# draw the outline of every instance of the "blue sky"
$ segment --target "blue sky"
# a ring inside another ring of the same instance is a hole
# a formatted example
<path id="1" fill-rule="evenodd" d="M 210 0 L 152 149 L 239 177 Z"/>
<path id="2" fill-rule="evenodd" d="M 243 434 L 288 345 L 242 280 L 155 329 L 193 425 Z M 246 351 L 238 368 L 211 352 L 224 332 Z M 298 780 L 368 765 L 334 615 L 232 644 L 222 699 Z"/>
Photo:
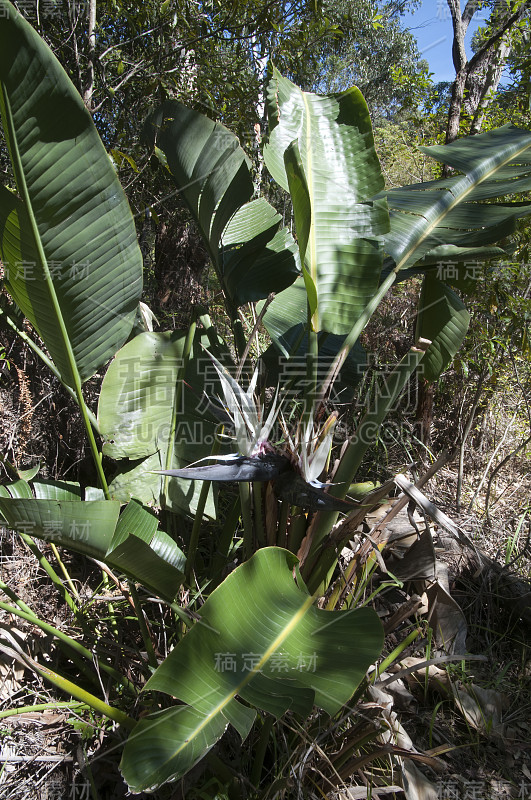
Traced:
<path id="1" fill-rule="evenodd" d="M 442 81 L 453 81 L 455 77 L 455 72 L 452 61 L 451 50 L 453 36 L 450 12 L 446 0 L 423 0 L 420 8 L 403 16 L 403 26 L 408 28 L 416 38 L 422 55 L 428 62 L 435 82 Z M 479 25 L 484 24 L 487 11 L 478 10 L 469 26 L 466 37 L 467 53 L 469 59 L 472 54 L 470 44 L 473 34 Z"/>

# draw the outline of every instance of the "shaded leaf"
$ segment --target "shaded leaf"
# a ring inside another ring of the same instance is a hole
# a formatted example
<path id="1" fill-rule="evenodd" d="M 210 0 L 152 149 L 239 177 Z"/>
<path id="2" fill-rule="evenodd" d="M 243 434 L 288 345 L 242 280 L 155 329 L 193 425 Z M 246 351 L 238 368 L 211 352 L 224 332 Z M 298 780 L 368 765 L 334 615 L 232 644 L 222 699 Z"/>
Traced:
<path id="1" fill-rule="evenodd" d="M 272 292 L 278 292 L 290 285 L 299 273 L 296 245 L 287 229 L 281 227 L 281 217 L 264 198 L 251 200 L 254 191 L 249 162 L 235 135 L 222 125 L 175 101 L 166 101 L 147 121 L 145 131 L 147 140 L 163 152 L 174 181 L 198 224 L 226 295 L 231 304 L 239 305 L 267 297 Z"/>
<path id="2" fill-rule="evenodd" d="M 417 320 L 416 339 L 423 338 L 431 342 L 421 362 L 421 368 L 423 377 L 430 381 L 436 380 L 449 365 L 458 351 L 467 332 L 470 320 L 470 315 L 461 300 L 451 288 L 431 274 L 426 274 L 420 296 Z"/>
<path id="3" fill-rule="evenodd" d="M 280 380 L 283 386 L 289 380 L 291 391 L 299 391 L 303 394 L 306 377 L 306 355 L 308 351 L 308 335 L 306 331 L 307 315 L 307 293 L 302 276 L 271 302 L 264 316 L 264 324 L 273 342 L 261 357 L 267 366 L 269 385 L 276 385 Z M 339 402 L 348 402 L 351 398 L 353 389 L 363 376 L 367 363 L 367 356 L 359 341 L 351 350 L 341 370 L 334 387 Z M 345 341 L 345 336 L 323 332 L 318 333 L 318 375 L 325 376 Z"/>
<path id="4" fill-rule="evenodd" d="M 329 494 L 323 490 L 308 483 L 295 472 L 291 471 L 283 474 L 276 479 L 274 483 L 275 492 L 278 498 L 311 511 L 321 510 L 328 511 L 340 511 L 348 513 L 358 507 L 357 503 L 340 499 Z"/>
<path id="5" fill-rule="evenodd" d="M 179 469 L 211 453 L 217 425 L 202 408 L 201 399 L 203 390 L 211 396 L 220 385 L 215 370 L 202 345 L 209 343 L 206 335 L 197 334 L 183 377 L 186 332 L 176 331 L 161 333 L 146 332 L 138 335 L 121 349 L 107 370 L 102 386 L 98 406 L 98 420 L 104 443 L 103 452 L 111 458 L 128 460 L 120 468 L 120 473 L 110 485 L 111 493 L 122 501 L 134 497 L 147 504 L 193 513 L 196 507 L 200 488 L 176 478 L 167 479 L 152 472 L 172 468 Z M 215 515 L 212 494 L 206 512 L 210 517 Z"/>
<path id="6" fill-rule="evenodd" d="M 110 566 L 131 576 L 162 597 L 173 600 L 179 589 L 183 576 L 185 557 L 174 541 L 164 531 L 158 531 L 158 519 L 136 502 L 131 501 L 120 514 L 120 502 L 113 500 L 81 500 L 81 491 L 78 485 L 59 481 L 27 483 L 19 481 L 0 487 L 0 511 L 11 528 L 105 562 Z"/>

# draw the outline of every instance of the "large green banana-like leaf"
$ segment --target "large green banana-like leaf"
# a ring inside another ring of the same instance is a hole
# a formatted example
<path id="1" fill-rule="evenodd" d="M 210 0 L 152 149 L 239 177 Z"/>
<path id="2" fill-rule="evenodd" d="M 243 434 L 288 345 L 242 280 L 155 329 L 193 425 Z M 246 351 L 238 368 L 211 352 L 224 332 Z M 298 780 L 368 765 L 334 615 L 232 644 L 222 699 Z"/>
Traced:
<path id="1" fill-rule="evenodd" d="M 121 513 L 119 501 L 99 499 L 82 500 L 80 485 L 58 481 L 35 481 L 30 483 L 20 480 L 6 486 L 0 486 L 0 511 L 9 526 L 16 530 L 106 562 L 110 566 L 131 576 L 162 597 L 171 601 L 175 598 L 182 580 L 185 558 L 183 553 L 166 533 L 158 530 L 158 521 L 150 512 L 134 501 L 130 502 Z M 101 494 L 100 490 L 95 490 L 89 494 Z"/>
<path id="2" fill-rule="evenodd" d="M 203 389 L 211 399 L 219 389 L 219 382 L 214 368 L 202 345 L 209 343 L 206 335 L 196 335 L 183 380 L 183 370 L 186 333 L 177 331 L 161 333 L 147 332 L 140 334 L 123 347 L 109 366 L 102 385 L 98 408 L 99 429 L 104 440 L 103 453 L 114 459 L 127 459 L 126 465 L 110 486 L 111 495 L 124 502 L 133 496 L 146 504 L 188 513 L 195 513 L 202 483 L 156 474 L 156 470 L 179 469 L 211 453 L 217 423 L 207 413 Z M 205 513 L 210 517 L 216 516 L 211 492 Z"/>
<path id="3" fill-rule="evenodd" d="M 382 627 L 375 612 L 368 608 L 353 611 L 329 612 L 317 608 L 298 574 L 296 558 L 288 551 L 278 548 L 264 548 L 235 570 L 210 596 L 201 609 L 201 617 L 149 680 L 144 689 L 164 692 L 186 703 L 143 718 L 133 730 L 125 746 L 121 767 L 124 777 L 133 791 L 153 790 L 165 781 L 178 779 L 194 765 L 218 740 L 230 722 L 245 739 L 257 713 L 240 699 L 277 717 L 290 709 L 304 718 L 315 704 L 330 714 L 336 713 L 349 699 L 370 665 L 379 655 L 383 642 Z"/>
<path id="4" fill-rule="evenodd" d="M 36 481 L 32 484 L 20 480 L 0 488 L 0 510 L 10 526 L 17 530 L 58 544 L 95 558 L 103 558 L 111 542 L 118 518 L 120 507 L 119 502 L 100 500 L 81 502 L 81 489 L 70 483 L 57 482 L 49 483 Z"/>
<path id="5" fill-rule="evenodd" d="M 385 193 L 388 200 L 391 219 L 391 230 L 385 238 L 385 249 L 393 259 L 395 271 L 403 270 L 420 262 L 427 266 L 485 257 L 485 250 L 513 232 L 517 218 L 531 214 L 531 204 L 518 202 L 493 204 L 482 201 L 531 190 L 531 132 L 507 125 L 490 132 L 458 140 L 448 145 L 422 148 L 425 153 L 463 173 L 446 179 L 402 187 Z M 503 251 L 498 250 L 491 255 L 501 255 Z"/>
<path id="6" fill-rule="evenodd" d="M 381 238 L 390 229 L 386 201 L 372 199 L 383 188 L 383 178 L 374 146 L 371 123 L 365 101 L 356 87 L 341 94 L 325 96 L 304 92 L 274 70 L 268 89 L 268 109 L 271 131 L 269 140 L 264 149 L 264 161 L 273 178 L 287 191 L 293 190 L 292 198 L 299 237 L 304 246 L 306 267 L 317 290 L 318 304 L 313 317 L 313 328 L 339 334 L 347 334 L 378 286 L 383 258 Z"/>
<path id="7" fill-rule="evenodd" d="M 304 280 L 301 275 L 291 286 L 275 297 L 267 307 L 263 320 L 265 326 L 274 344 L 283 355 L 287 357 L 297 341 L 298 336 L 303 337 L 302 327 L 306 326 L 308 318 L 308 297 Z M 257 307 L 261 310 L 262 304 Z"/>
<path id="8" fill-rule="evenodd" d="M 451 362 L 460 347 L 469 326 L 470 316 L 461 300 L 452 289 L 429 272 L 425 277 L 419 301 L 416 338 L 428 339 L 431 343 L 423 357 L 419 368 L 423 377 L 430 381 L 436 380 Z"/>
<path id="9" fill-rule="evenodd" d="M 469 273 L 474 276 L 477 266 L 486 262 L 509 257 L 513 251 L 513 247 L 510 243 L 503 246 L 481 246 L 461 247 L 453 245 L 441 245 L 433 248 L 413 266 L 402 269 L 397 273 L 397 281 L 403 281 L 417 275 L 426 273 L 430 270 L 435 272 L 446 280 L 451 275 L 457 275 L 461 277 Z M 382 272 L 382 280 L 395 270 L 396 265 L 394 259 L 386 256 Z M 468 278 L 460 282 L 465 286 Z"/>
<path id="10" fill-rule="evenodd" d="M 162 530 L 158 530 L 158 519 L 141 505 L 132 499 L 122 511 L 104 560 L 139 581 L 145 586 L 152 589 L 158 595 L 171 601 L 175 599 L 184 576 L 185 556 L 172 538 Z"/>
<path id="11" fill-rule="evenodd" d="M 521 203 L 493 205 L 479 202 L 512 193 L 531 190 L 531 134 L 509 125 L 485 134 L 458 140 L 450 145 L 423 148 L 428 155 L 463 171 L 465 175 L 398 188 L 387 193 L 391 219 L 391 230 L 385 237 L 385 248 L 392 256 L 385 260 L 382 278 L 394 270 L 400 270 L 399 277 L 407 277 L 434 267 L 443 270 L 450 264 L 502 257 L 506 254 L 505 249 L 494 244 L 513 232 L 518 218 L 531 212 L 529 204 Z M 263 320 L 275 342 L 282 346 L 282 340 L 296 324 L 303 325 L 306 319 L 305 288 L 300 279 L 273 301 Z"/>
<path id="12" fill-rule="evenodd" d="M 17 186 L 17 194 L 0 186 L 0 255 L 7 273 L 6 285 L 19 307 L 39 332 L 64 382 L 73 388 L 96 372 L 125 341 L 132 327 L 142 287 L 142 260 L 128 203 L 89 114 L 77 92 L 53 54 L 14 6 L 4 0 L 0 0 L 0 112 Z"/>
<path id="13" fill-rule="evenodd" d="M 239 144 L 237 137 L 222 125 L 175 101 L 167 101 L 150 117 L 146 126 L 147 139 L 162 153 L 178 188 L 198 223 L 228 300 L 234 307 L 267 297 L 271 292 L 278 292 L 290 285 L 299 273 L 296 245 L 287 228 L 280 228 L 281 217 L 264 198 L 251 200 L 254 192 L 249 161 Z"/>
<path id="14" fill-rule="evenodd" d="M 317 275 L 315 252 L 312 247 L 309 252 L 308 265 L 304 261 L 313 230 L 312 197 L 311 192 L 312 183 L 308 184 L 297 140 L 295 139 L 284 152 L 284 163 L 292 205 L 296 231 L 298 239 L 299 251 L 310 319 L 310 325 L 314 331 L 319 331 L 318 297 L 316 281 Z"/>
<path id="15" fill-rule="evenodd" d="M 288 289 L 276 296 L 268 306 L 263 319 L 265 325 L 273 343 L 262 355 L 262 360 L 266 366 L 269 385 L 279 385 L 285 389 L 288 382 L 290 393 L 303 393 L 305 384 L 307 380 L 306 357 L 308 350 L 308 334 L 306 329 L 308 296 L 303 277 L 299 277 Z M 335 385 L 336 399 L 340 402 L 350 402 L 353 388 L 359 383 L 367 365 L 367 354 L 358 341 L 351 350 L 340 372 Z M 318 377 L 324 380 L 334 360 L 344 343 L 346 337 L 320 331 L 318 335 Z"/>
<path id="16" fill-rule="evenodd" d="M 504 256 L 506 248 L 495 244 L 514 232 L 516 220 L 531 213 L 531 204 L 518 202 L 495 204 L 483 201 L 531 189 L 531 134 L 508 125 L 488 133 L 459 140 L 449 145 L 424 148 L 427 154 L 462 171 L 465 175 L 399 188 L 381 195 L 387 197 L 391 216 L 391 230 L 384 238 L 384 248 L 391 255 L 385 260 L 382 279 L 397 271 L 399 279 L 428 270 L 441 269 L 443 275 L 446 267 L 460 262 L 471 263 Z M 274 299 L 263 320 L 277 346 L 286 350 L 285 342 L 292 340 L 296 325 L 302 326 L 306 320 L 305 289 L 301 279 Z M 435 339 L 439 333 L 431 326 L 431 339 Z M 435 349 L 431 349 L 425 367 L 432 356 Z M 455 329 L 460 328 L 464 319 L 463 315 Z M 455 344 L 447 352 L 455 352 Z M 281 177 L 281 168 L 277 165 Z"/>

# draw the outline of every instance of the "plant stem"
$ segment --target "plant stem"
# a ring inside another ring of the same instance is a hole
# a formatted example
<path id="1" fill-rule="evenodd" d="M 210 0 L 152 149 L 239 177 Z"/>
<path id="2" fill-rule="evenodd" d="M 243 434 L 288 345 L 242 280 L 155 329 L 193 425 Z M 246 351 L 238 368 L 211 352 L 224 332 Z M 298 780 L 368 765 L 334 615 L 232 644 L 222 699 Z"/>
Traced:
<path id="1" fill-rule="evenodd" d="M 243 526 L 243 541 L 244 559 L 249 559 L 253 553 L 253 530 L 251 510 L 251 491 L 249 482 L 240 482 L 239 487 L 241 503 L 241 514 Z"/>
<path id="2" fill-rule="evenodd" d="M 66 635 L 44 623 L 39 619 L 29 606 L 19 599 L 15 592 L 9 589 L 4 583 L 0 581 L 0 588 L 17 604 L 19 609 L 28 616 L 19 615 L 50 633 L 57 636 L 60 646 L 64 649 L 65 644 L 68 645 L 75 641 Z M 87 679 L 97 684 L 96 675 L 88 669 L 86 664 L 82 662 L 78 655 L 71 650 L 67 653 L 67 657 L 74 662 Z M 17 609 L 14 609 L 6 604 L 2 604 L 0 608 L 7 610 L 12 614 L 17 615 Z M 87 650 L 83 655 L 86 658 L 93 660 L 91 652 Z"/>
<path id="3" fill-rule="evenodd" d="M 72 593 L 75 597 L 78 602 L 80 601 L 80 597 L 64 564 L 61 558 L 59 551 L 54 543 L 50 543 L 52 551 L 65 577 L 67 583 Z"/>
<path id="4" fill-rule="evenodd" d="M 40 550 L 32 538 L 27 534 L 23 533 L 19 533 L 19 535 L 37 559 L 40 565 L 45 571 L 52 582 L 58 590 L 66 603 L 75 616 L 79 615 L 79 611 L 73 599 L 61 580 L 49 562 Z"/>
<path id="5" fill-rule="evenodd" d="M 86 748 L 82 743 L 77 752 L 80 767 L 83 775 L 88 781 L 91 790 L 92 800 L 100 800 L 100 796 L 97 790 L 92 770 L 86 756 Z"/>
<path id="6" fill-rule="evenodd" d="M 318 353 L 318 335 L 312 324 L 310 308 L 308 303 L 308 318 L 307 322 L 308 340 L 308 348 L 306 364 L 306 383 L 303 401 L 303 409 L 302 420 L 303 432 L 305 435 L 308 425 L 314 421 L 314 414 L 317 408 L 316 398 L 317 394 Z M 310 437 L 313 433 L 313 429 L 310 429 Z M 304 442 L 302 446 L 307 446 Z"/>
<path id="7" fill-rule="evenodd" d="M 177 376 L 171 422 L 171 427 L 169 435 L 164 469 L 169 471 L 172 467 L 174 450 L 175 434 L 177 423 L 177 418 L 181 405 L 181 401 L 186 370 L 193 344 L 197 324 L 195 318 L 189 326 L 183 349 L 183 359 Z M 162 493 L 162 505 L 166 506 L 166 501 L 170 476 L 166 475 L 164 477 Z"/>
<path id="8" fill-rule="evenodd" d="M 30 610 L 29 612 L 2 602 L 0 602 L 0 609 L 26 620 L 35 625 L 45 632 L 53 635 L 82 657 L 93 663 L 95 658 L 98 668 L 110 675 L 116 681 L 122 684 L 132 692 L 136 697 L 137 691 L 134 685 L 124 676 L 112 667 L 101 660 L 76 640 L 75 640 L 62 631 L 50 625 L 39 618 Z"/>
<path id="9" fill-rule="evenodd" d="M 195 514 L 188 551 L 185 568 L 185 577 L 189 584 L 192 579 L 192 574 L 195 562 L 200 533 L 203 517 L 205 507 L 208 499 L 208 495 L 211 487 L 211 481 L 203 481 L 202 484 Z M 218 437 L 215 437 L 211 450 L 211 455 L 214 456 L 218 453 L 221 445 Z"/>
<path id="10" fill-rule="evenodd" d="M 294 507 L 291 512 L 288 537 L 287 545 L 287 549 L 296 554 L 297 554 L 307 529 L 307 518 L 300 507 Z"/>
<path id="11" fill-rule="evenodd" d="M 287 526 L 291 505 L 287 500 L 282 500 L 281 503 L 279 523 L 278 522 L 277 540 L 276 544 L 280 547 L 285 547 L 287 540 Z"/>
<path id="12" fill-rule="evenodd" d="M 89 444 L 98 477 L 99 482 L 104 494 L 106 500 L 110 500 L 111 496 L 103 469 L 102 462 L 102 455 L 98 449 L 95 438 L 93 429 L 89 421 L 88 410 L 81 389 L 81 385 L 75 389 L 78 396 L 78 402 L 89 442 Z"/>
<path id="13" fill-rule="evenodd" d="M 77 396 L 74 390 L 67 384 L 63 380 L 59 371 L 53 362 L 30 337 L 26 332 L 19 328 L 8 312 L 0 308 L 0 316 L 4 316 L 7 323 L 17 334 L 35 353 L 43 362 L 59 381 L 68 394 L 77 402 Z M 94 430 L 99 433 L 99 427 L 97 418 L 91 410 L 87 407 L 87 415 Z"/>
<path id="14" fill-rule="evenodd" d="M 202 484 L 195 514 L 185 566 L 185 577 L 187 582 L 191 583 L 199 540 L 200 532 L 203 520 L 203 515 L 211 485 L 211 481 L 203 481 Z"/>
<path id="15" fill-rule="evenodd" d="M 265 529 L 264 525 L 262 501 L 262 483 L 257 481 L 252 484 L 253 507 L 254 513 L 254 518 L 255 522 L 257 543 L 258 547 L 263 547 L 266 543 Z"/>
<path id="16" fill-rule="evenodd" d="M 48 680 L 58 688 L 92 708 L 98 713 L 116 722 L 129 730 L 130 730 L 136 725 L 136 721 L 120 710 L 111 706 L 106 703 L 69 680 L 24 655 L 24 660 L 40 675 Z"/>
<path id="17" fill-rule="evenodd" d="M 217 547 L 212 560 L 212 573 L 214 585 L 217 585 L 220 581 L 223 568 L 226 564 L 230 551 L 235 532 L 237 529 L 241 511 L 241 500 L 239 495 L 235 500 L 233 505 L 227 515 L 217 543 Z"/>
<path id="18" fill-rule="evenodd" d="M 373 682 L 390 666 L 394 663 L 407 647 L 415 641 L 422 632 L 420 628 L 416 628 L 384 659 L 370 677 L 373 678 Z"/>
<path id="19" fill-rule="evenodd" d="M 342 574 L 338 580 L 326 605 L 326 610 L 334 610 L 338 602 L 344 593 L 345 588 L 352 582 L 351 594 L 354 591 L 358 580 L 356 575 L 359 565 L 358 553 L 356 553 L 348 565 L 344 574 Z M 343 597 L 340 608 L 344 605 L 345 601 Z"/>
<path id="20" fill-rule="evenodd" d="M 259 740 L 254 752 L 254 757 L 250 775 L 250 782 L 256 789 L 259 785 L 265 756 L 269 739 L 274 722 L 274 717 L 268 715 L 263 721 L 262 727 Z"/>
<path id="21" fill-rule="evenodd" d="M 195 624 L 192 618 L 188 615 L 184 609 L 180 607 L 177 603 L 169 603 L 168 605 L 185 625 L 190 628 Z"/>
<path id="22" fill-rule="evenodd" d="M 374 683 L 377 679 L 387 668 L 393 664 L 409 645 L 413 643 L 422 632 L 419 628 L 416 628 L 389 654 L 373 672 L 369 677 L 365 676 L 352 697 L 349 702 L 350 707 L 354 707 L 367 688 L 369 682 Z"/>
<path id="23" fill-rule="evenodd" d="M 59 708 L 63 708 L 73 710 L 84 710 L 88 708 L 88 705 L 79 701 L 66 702 L 54 702 L 29 705 L 10 709 L 0 712 L 0 720 L 11 716 L 15 716 L 24 714 L 50 710 L 55 710 Z"/>
<path id="24" fill-rule="evenodd" d="M 156 669 L 158 663 L 150 633 L 148 628 L 139 596 L 133 581 L 129 581 L 129 587 L 130 595 L 132 600 L 147 654 L 149 665 Z"/>
<path id="25" fill-rule="evenodd" d="M 232 321 L 232 326 L 234 337 L 234 341 L 239 361 L 243 356 L 247 343 L 246 337 L 242 322 L 236 310 L 234 308 L 229 316 Z"/>
<path id="26" fill-rule="evenodd" d="M 22 600 L 17 596 L 15 592 L 2 581 L 0 581 L 0 589 L 14 602 L 18 605 L 21 610 L 30 615 L 34 617 L 34 614 L 30 607 Z"/>

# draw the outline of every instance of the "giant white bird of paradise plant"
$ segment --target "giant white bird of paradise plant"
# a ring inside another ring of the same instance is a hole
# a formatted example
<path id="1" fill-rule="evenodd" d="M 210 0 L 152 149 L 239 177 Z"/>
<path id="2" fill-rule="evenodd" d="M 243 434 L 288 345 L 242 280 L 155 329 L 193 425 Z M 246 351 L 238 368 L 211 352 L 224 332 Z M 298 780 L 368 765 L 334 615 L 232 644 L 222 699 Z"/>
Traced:
<path id="1" fill-rule="evenodd" d="M 185 468 L 156 471 L 160 474 L 193 480 L 252 482 L 274 481 L 275 492 L 280 499 L 286 499 L 299 506 L 325 509 L 350 510 L 352 504 L 333 497 L 323 491 L 328 484 L 319 480 L 329 459 L 337 416 L 336 412 L 332 413 L 320 429 L 312 416 L 304 421 L 300 421 L 292 438 L 283 421 L 285 442 L 279 446 L 272 443 L 270 437 L 276 423 L 281 416 L 281 406 L 277 390 L 266 418 L 256 390 L 258 377 L 258 367 L 254 372 L 247 390 L 243 389 L 213 355 L 209 353 L 219 378 L 223 394 L 222 408 L 232 424 L 237 452 L 223 455 L 207 456 Z"/>

